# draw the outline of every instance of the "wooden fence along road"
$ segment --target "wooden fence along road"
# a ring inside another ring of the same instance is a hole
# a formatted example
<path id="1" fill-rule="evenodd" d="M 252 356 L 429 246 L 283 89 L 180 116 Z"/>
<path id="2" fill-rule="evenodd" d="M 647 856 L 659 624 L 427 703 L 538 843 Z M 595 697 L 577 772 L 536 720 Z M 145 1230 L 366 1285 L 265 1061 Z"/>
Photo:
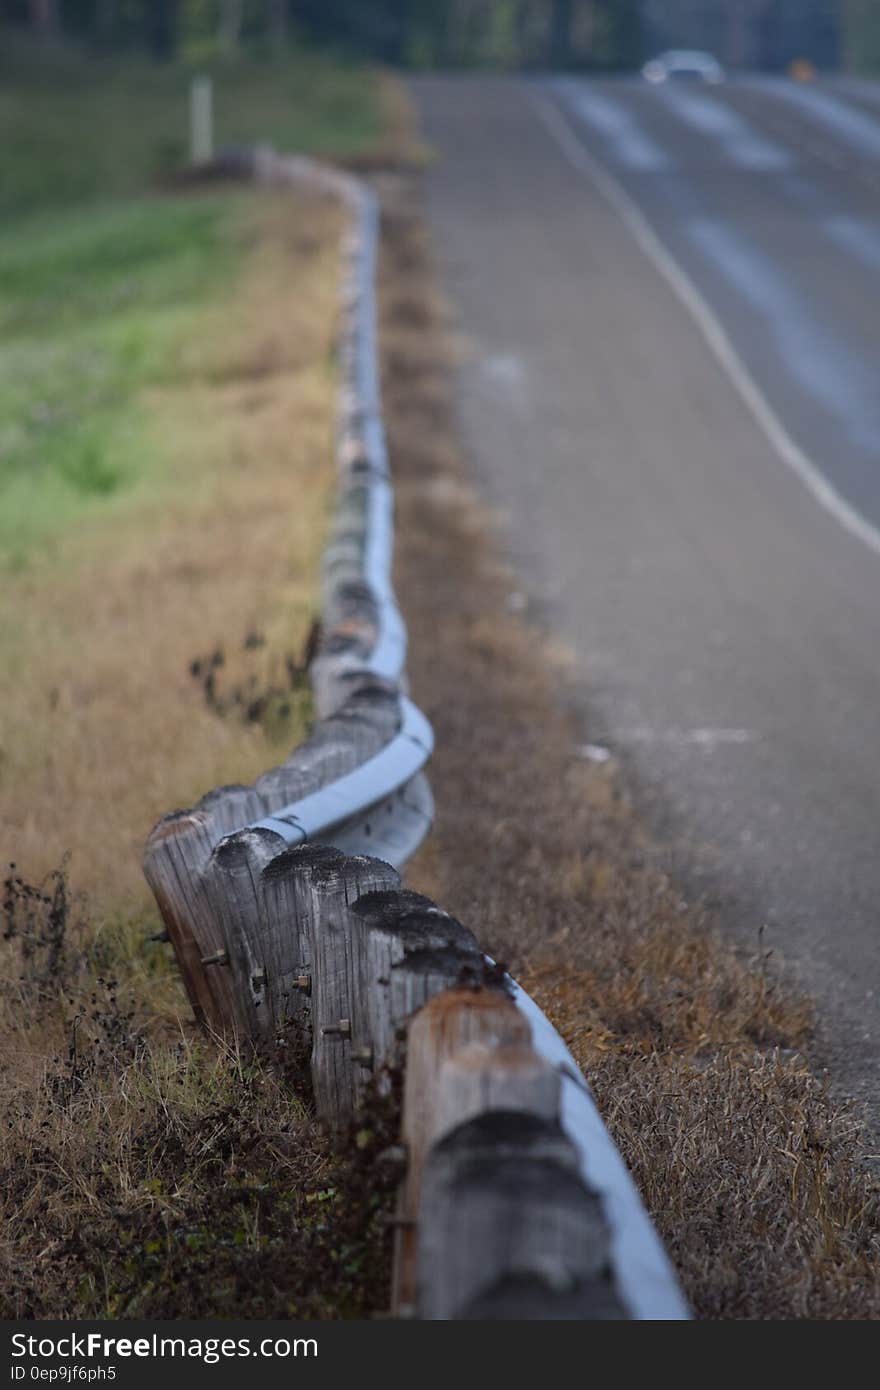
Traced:
<path id="1" fill-rule="evenodd" d="M 317 1113 L 332 1130 L 344 1129 L 373 1094 L 389 1091 L 392 1071 L 404 1070 L 401 1140 L 407 1159 L 395 1226 L 394 1313 L 428 1319 L 681 1319 L 689 1316 L 670 1264 L 576 1065 L 555 1030 L 521 989 L 485 956 L 474 933 L 427 899 L 402 887 L 399 871 L 430 830 L 433 807 L 424 769 L 434 742 L 429 723 L 405 693 L 406 632 L 392 590 L 393 505 L 378 387 L 375 288 L 379 211 L 374 194 L 358 181 L 306 161 L 260 149 L 249 163 L 258 181 L 317 184 L 350 207 L 340 353 L 342 379 L 337 433 L 338 501 L 323 571 L 322 639 L 310 672 L 319 719 L 306 742 L 252 785 L 217 788 L 192 809 L 163 818 L 148 839 L 143 866 L 167 927 L 196 1017 L 216 1033 L 247 1039 L 271 1055 L 311 1040 L 311 1076 Z"/>

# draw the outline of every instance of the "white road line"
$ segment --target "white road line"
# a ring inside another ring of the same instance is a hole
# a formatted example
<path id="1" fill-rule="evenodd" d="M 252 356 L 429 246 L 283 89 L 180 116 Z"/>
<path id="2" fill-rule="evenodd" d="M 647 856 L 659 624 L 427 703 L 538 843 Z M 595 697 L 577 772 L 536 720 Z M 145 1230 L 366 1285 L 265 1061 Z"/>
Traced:
<path id="1" fill-rule="evenodd" d="M 863 262 L 867 267 L 876 272 L 880 272 L 880 229 L 873 223 L 865 220 L 843 215 L 835 215 L 823 221 L 823 228 L 832 239 L 842 248 Z"/>
<path id="2" fill-rule="evenodd" d="M 583 120 L 598 130 L 609 140 L 615 157 L 623 165 L 641 172 L 664 172 L 672 169 L 674 161 L 670 155 L 645 133 L 638 118 L 611 98 L 587 90 L 576 81 L 563 79 L 558 85 Z"/>
<path id="3" fill-rule="evenodd" d="M 740 235 L 731 223 L 712 218 L 688 219 L 683 229 L 689 241 L 765 322 L 768 335 L 775 342 L 779 358 L 784 361 L 793 380 L 836 421 L 841 435 L 873 457 L 880 455 L 880 396 L 876 370 L 871 368 L 841 340 L 825 322 L 815 317 L 809 304 L 772 261 Z"/>
<path id="4" fill-rule="evenodd" d="M 825 90 L 776 78 L 750 78 L 749 86 L 796 107 L 810 119 L 833 133 L 852 148 L 873 159 L 880 157 L 880 124 L 877 119 L 851 106 Z"/>
<path id="5" fill-rule="evenodd" d="M 860 261 L 863 265 L 875 272 L 880 271 L 880 219 L 855 216 L 835 211 L 834 206 L 809 177 L 794 172 L 780 180 L 777 186 L 782 194 L 802 211 L 817 221 L 823 233 L 841 250 Z"/>
<path id="6" fill-rule="evenodd" d="M 719 747 L 748 745 L 759 741 L 760 736 L 757 731 L 743 728 L 722 728 L 708 727 L 658 729 L 645 725 L 631 727 L 612 731 L 611 737 L 617 744 L 643 744 L 669 746 L 676 748 L 694 747 L 713 752 Z"/>
<path id="7" fill-rule="evenodd" d="M 782 460 L 790 467 L 818 503 L 852 536 L 880 556 L 880 531 L 842 497 L 787 430 L 740 357 L 713 310 L 692 281 L 671 256 L 633 199 L 587 150 L 562 112 L 550 100 L 533 93 L 531 99 L 540 119 L 569 163 L 583 176 L 589 177 L 621 218 L 640 247 L 693 318 L 730 381 Z"/>
<path id="8" fill-rule="evenodd" d="M 777 143 L 762 136 L 741 116 L 714 99 L 696 95 L 673 86 L 659 88 L 657 95 L 678 120 L 694 129 L 700 134 L 716 142 L 726 158 L 735 166 L 754 172 L 778 172 L 792 169 L 796 162 L 793 154 Z"/>

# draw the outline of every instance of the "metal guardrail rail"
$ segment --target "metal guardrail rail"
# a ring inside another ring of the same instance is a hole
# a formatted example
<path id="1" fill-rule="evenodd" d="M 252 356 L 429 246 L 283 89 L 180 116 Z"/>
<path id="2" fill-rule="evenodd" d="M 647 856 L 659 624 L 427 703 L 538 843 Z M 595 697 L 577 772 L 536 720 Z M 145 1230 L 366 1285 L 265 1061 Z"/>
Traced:
<path id="1" fill-rule="evenodd" d="M 218 788 L 192 809 L 162 819 L 147 841 L 144 866 L 173 943 L 196 1016 L 216 1032 L 231 1032 L 278 1056 L 295 1037 L 311 1036 L 311 1079 L 318 1113 L 330 1128 L 342 1129 L 405 1068 L 402 1131 L 407 1157 L 397 1220 L 393 1306 L 397 1315 L 430 1318 L 687 1318 L 689 1313 L 662 1245 L 565 1043 L 526 993 L 484 956 L 473 934 L 430 901 L 401 887 L 398 872 L 430 829 L 433 807 L 423 770 L 433 748 L 433 730 L 405 690 L 406 631 L 392 588 L 393 502 L 380 401 L 375 294 L 380 209 L 372 190 L 340 172 L 261 148 L 252 158 L 251 171 L 262 182 L 316 185 L 343 199 L 353 214 L 346 242 L 336 448 L 339 482 L 336 516 L 323 565 L 322 639 L 311 673 L 319 721 L 309 739 L 251 787 Z"/>
<path id="2" fill-rule="evenodd" d="M 288 846 L 313 841 L 350 821 L 352 816 L 386 800 L 414 777 L 422 768 L 433 750 L 433 732 L 428 721 L 412 702 L 404 697 L 401 701 L 402 727 L 389 744 L 354 770 L 332 781 L 318 791 L 306 796 L 254 823 L 253 828 L 266 828 L 282 836 Z"/>
<path id="3" fill-rule="evenodd" d="M 590 1089 L 561 1036 L 527 993 L 512 980 L 514 1002 L 529 1022 L 534 1049 L 558 1071 L 562 1080 L 561 1123 L 576 1149 L 584 1183 L 601 1195 L 608 1219 L 611 1242 L 611 1257 L 622 1299 L 636 1320 L 682 1320 L 690 1316 L 671 1264 L 622 1158 L 604 1124 Z"/>

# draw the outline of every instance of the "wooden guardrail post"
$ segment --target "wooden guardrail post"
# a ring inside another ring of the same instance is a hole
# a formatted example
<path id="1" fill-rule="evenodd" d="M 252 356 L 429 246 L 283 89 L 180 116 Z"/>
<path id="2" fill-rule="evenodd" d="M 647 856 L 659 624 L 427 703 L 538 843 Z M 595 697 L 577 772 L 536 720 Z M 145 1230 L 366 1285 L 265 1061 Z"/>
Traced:
<path id="1" fill-rule="evenodd" d="M 223 908 L 211 899 L 213 878 L 212 855 L 223 838 L 324 787 L 360 767 L 392 741 L 401 723 L 401 701 L 397 690 L 373 674 L 362 672 L 346 681 L 345 700 L 333 715 L 321 721 L 306 741 L 285 762 L 261 776 L 253 786 L 226 786 L 208 794 L 194 808 L 165 816 L 152 831 L 145 848 L 144 870 L 177 955 L 186 988 L 198 1021 L 220 1033 L 235 1027 L 253 1032 L 249 1011 L 238 999 L 230 971 L 223 967 L 222 954 L 228 945 L 223 928 Z"/>
<path id="2" fill-rule="evenodd" d="M 203 879 L 214 845 L 223 835 L 263 813 L 262 799 L 249 787 L 229 787 L 210 794 L 193 810 L 174 813 L 163 818 L 152 831 L 145 850 L 144 873 L 155 897 L 168 935 L 175 949 L 184 984 L 197 1020 L 215 1031 L 224 1032 L 235 1013 L 234 990 L 229 978 L 222 972 L 212 971 L 202 963 L 226 948 L 221 927 L 207 899 Z"/>
<path id="3" fill-rule="evenodd" d="M 477 1320 L 622 1319 L 627 1316 L 616 1292 L 610 1270 L 610 1234 L 597 1196 L 586 1189 L 579 1172 L 576 1151 L 557 1123 L 522 1109 L 521 1059 L 501 1056 L 491 1062 L 493 1101 L 504 1108 L 491 1109 L 457 1126 L 432 1149 L 425 1166 L 417 1237 L 419 1273 L 417 1308 L 420 1318 Z M 466 1096 L 474 1078 L 467 1073 L 474 1061 L 465 1058 L 448 1064 L 444 1083 L 453 1091 L 462 1083 Z M 527 1090 L 534 1091 L 536 1078 L 531 1078 Z"/>
<path id="4" fill-rule="evenodd" d="M 204 874 L 205 895 L 224 942 L 212 962 L 212 971 L 227 976 L 235 1003 L 228 1024 L 243 1038 L 272 1054 L 283 1044 L 289 1024 L 294 1023 L 305 1033 L 307 988 L 297 986 L 304 971 L 305 952 L 303 942 L 307 909 L 303 903 L 302 878 L 294 872 L 285 875 L 285 892 L 280 898 L 263 874 L 288 852 L 282 836 L 265 827 L 250 827 L 225 837 L 215 849 Z"/>
<path id="5" fill-rule="evenodd" d="M 289 1025 L 294 1025 L 302 1042 L 311 1029 L 312 1009 L 334 1011 L 335 1001 L 350 997 L 344 982 L 347 955 L 337 947 L 345 939 L 349 903 L 361 892 L 399 885 L 399 877 L 391 865 L 363 856 L 347 856 L 331 846 L 310 844 L 289 848 L 271 828 L 249 827 L 225 838 L 215 850 L 204 876 L 205 898 L 220 929 L 223 943 L 212 965 L 228 977 L 233 1001 L 230 1023 L 241 1036 L 274 1055 L 287 1046 Z M 334 1058 L 335 1070 L 350 1071 L 350 1055 L 324 1041 L 319 1028 L 313 1046 L 317 1059 Z"/>
<path id="6" fill-rule="evenodd" d="M 338 855 L 333 861 L 316 867 L 309 877 L 310 908 L 309 925 L 310 936 L 312 1017 L 313 1021 L 312 1082 L 318 1115 L 333 1128 L 342 1128 L 351 1120 L 370 1074 L 374 1056 L 372 1040 L 364 1015 L 365 1000 L 356 987 L 353 965 L 353 932 L 357 929 L 352 907 L 361 895 L 398 888 L 401 879 L 388 864 L 362 856 Z"/>
<path id="7" fill-rule="evenodd" d="M 313 1005 L 314 1035 L 312 1077 L 318 1113 L 334 1128 L 347 1124 L 361 1103 L 371 1080 L 399 1061 L 401 1036 L 407 1017 L 433 995 L 466 977 L 477 982 L 483 972 L 483 959 L 472 933 L 421 895 L 396 890 L 394 883 L 368 883 L 357 860 L 347 860 L 339 869 L 313 876 Z M 359 861 L 362 867 L 377 861 Z"/>
<path id="8" fill-rule="evenodd" d="M 527 1021 L 505 996 L 485 990 L 475 995 L 456 991 L 434 998 L 409 1024 L 403 1126 L 409 1169 L 402 1189 L 395 1266 L 395 1308 L 429 1319 L 468 1318 L 620 1318 L 626 1316 L 610 1275 L 610 1233 L 598 1196 L 584 1185 L 575 1148 L 560 1125 L 561 1081 L 558 1071 L 532 1049 Z"/>
<path id="9" fill-rule="evenodd" d="M 353 905 L 352 968 L 354 990 L 363 1001 L 364 1029 L 370 1040 L 375 1069 L 395 1067 L 402 1061 L 407 1021 L 435 996 L 456 986 L 477 989 L 486 977 L 486 961 L 473 934 L 450 914 L 436 906 L 431 900 L 411 890 L 364 895 Z"/>
<path id="10" fill-rule="evenodd" d="M 401 1134 L 407 1154 L 407 1167 L 398 1202 L 392 1306 L 399 1314 L 415 1308 L 417 1292 L 417 1229 L 423 1171 L 428 1152 L 437 1135 L 437 1085 L 440 1069 L 446 1059 L 473 1045 L 509 1046 L 528 1045 L 530 1038 L 529 1025 L 504 992 L 497 989 L 469 990 L 451 989 L 439 994 L 408 1020 Z"/>

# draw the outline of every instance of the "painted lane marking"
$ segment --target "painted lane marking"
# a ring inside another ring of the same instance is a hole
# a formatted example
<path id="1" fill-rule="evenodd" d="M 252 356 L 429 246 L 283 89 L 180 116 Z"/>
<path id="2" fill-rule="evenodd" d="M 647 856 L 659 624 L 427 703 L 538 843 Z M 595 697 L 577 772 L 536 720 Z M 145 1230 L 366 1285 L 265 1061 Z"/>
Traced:
<path id="1" fill-rule="evenodd" d="M 642 172 L 668 172 L 673 166 L 673 161 L 669 154 L 645 133 L 637 117 L 611 98 L 584 90 L 581 85 L 573 81 L 562 81 L 558 86 L 581 119 L 607 138 L 616 161 L 630 169 Z"/>
<path id="2" fill-rule="evenodd" d="M 747 368 L 708 302 L 666 249 L 635 202 L 611 174 L 587 150 L 562 112 L 549 99 L 533 93 L 531 99 L 539 118 L 569 164 L 582 176 L 589 178 L 620 217 L 639 246 L 692 317 L 725 373 L 755 420 L 779 456 L 818 502 L 848 533 L 880 556 L 880 531 L 847 502 L 787 430 Z"/>
<path id="3" fill-rule="evenodd" d="M 840 429 L 856 447 L 875 454 L 880 452 L 880 389 L 875 372 L 866 369 L 860 357 L 852 352 L 810 312 L 808 306 L 769 260 L 727 224 L 710 219 L 694 219 L 684 224 L 687 239 L 734 288 L 740 297 L 765 321 L 790 374 L 826 412 L 837 420 Z"/>
<path id="4" fill-rule="evenodd" d="M 738 167 L 754 172 L 781 172 L 792 169 L 796 162 L 793 154 L 782 146 L 761 136 L 745 119 L 716 100 L 668 86 L 656 93 L 676 118 L 716 142 L 729 162 Z"/>
<path id="5" fill-rule="evenodd" d="M 865 220 L 843 215 L 835 215 L 823 220 L 823 228 L 831 238 L 842 248 L 861 261 L 867 268 L 880 273 L 880 226 Z"/>
<path id="6" fill-rule="evenodd" d="M 820 123 L 852 148 L 873 159 L 880 159 L 880 121 L 823 90 L 779 79 L 751 78 L 747 84 L 795 107 L 812 119 Z"/>
<path id="7" fill-rule="evenodd" d="M 824 235 L 842 251 L 860 261 L 865 267 L 874 272 L 880 271 L 880 221 L 835 212 L 833 204 L 810 179 L 799 173 L 791 173 L 781 179 L 778 186 L 786 198 L 798 208 L 814 219 Z"/>
<path id="8" fill-rule="evenodd" d="M 760 740 L 760 736 L 756 731 L 743 728 L 722 728 L 706 727 L 657 729 L 646 725 L 613 731 L 612 740 L 619 744 L 642 744 L 667 746 L 677 748 L 695 747 L 712 753 L 719 747 L 751 745 Z"/>

